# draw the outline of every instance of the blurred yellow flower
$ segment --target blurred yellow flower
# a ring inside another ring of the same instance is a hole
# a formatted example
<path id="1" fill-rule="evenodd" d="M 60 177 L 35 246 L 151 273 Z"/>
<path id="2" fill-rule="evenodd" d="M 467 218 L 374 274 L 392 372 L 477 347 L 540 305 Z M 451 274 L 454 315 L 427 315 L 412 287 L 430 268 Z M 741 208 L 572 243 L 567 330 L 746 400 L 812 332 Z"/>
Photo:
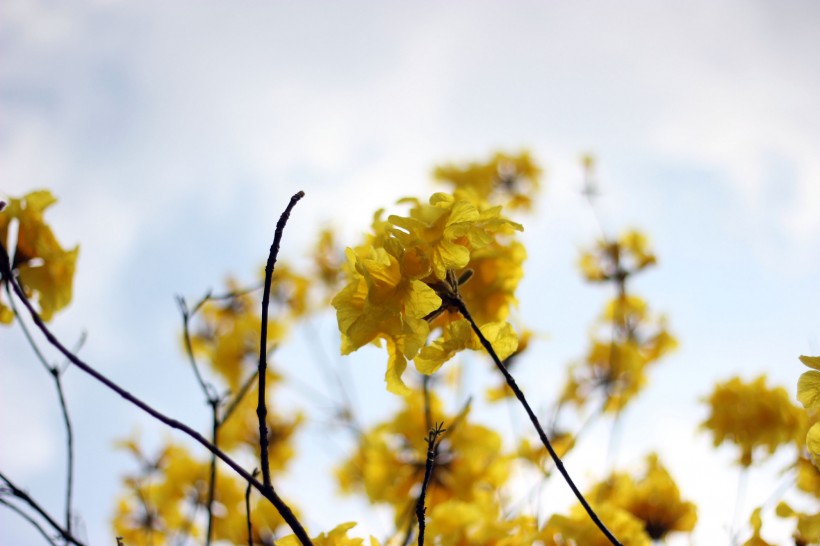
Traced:
<path id="1" fill-rule="evenodd" d="M 626 295 L 612 300 L 598 321 L 591 337 L 590 347 L 584 360 L 570 367 L 567 381 L 561 396 L 562 401 L 583 405 L 598 391 L 604 398 L 604 410 L 608 412 L 619 412 L 646 386 L 648 368 L 677 346 L 677 342 L 667 329 L 664 317 L 654 318 L 649 313 L 647 304 L 638 296 Z"/>
<path id="2" fill-rule="evenodd" d="M 760 534 L 762 524 L 762 520 L 760 515 L 761 509 L 757 507 L 752 513 L 750 517 L 750 524 L 752 527 L 753 533 L 751 537 L 740 546 L 772 546 L 771 544 L 763 539 Z"/>
<path id="3" fill-rule="evenodd" d="M 43 321 L 50 321 L 54 313 L 64 308 L 71 302 L 73 280 L 79 247 L 65 251 L 60 245 L 50 227 L 45 223 L 44 212 L 58 200 L 48 190 L 38 190 L 30 193 L 21 198 L 10 198 L 6 206 L 0 213 L 0 242 L 10 253 L 9 229 L 13 219 L 18 222 L 17 239 L 11 266 L 17 273 L 23 289 L 29 297 L 35 296 Z M 11 311 L 0 300 L 0 323 L 10 323 L 13 317 Z"/>
<path id="4" fill-rule="evenodd" d="M 600 240 L 592 250 L 585 251 L 580 255 L 579 266 L 585 278 L 591 282 L 619 281 L 647 267 L 656 263 L 656 258 L 649 247 L 648 238 L 638 230 L 627 230 L 615 241 Z"/>
<path id="5" fill-rule="evenodd" d="M 766 376 L 762 375 L 751 382 L 745 384 L 738 376 L 716 385 L 711 395 L 705 400 L 710 408 L 710 415 L 700 426 L 710 430 L 713 436 L 713 442 L 716 447 L 726 441 L 736 444 L 741 451 L 738 463 L 747 467 L 753 464 L 753 455 L 764 449 L 770 454 L 774 453 L 780 446 L 799 441 L 800 432 L 805 429 L 806 414 L 790 402 L 790 397 L 784 388 L 780 387 L 771 388 L 766 385 Z"/>
<path id="6" fill-rule="evenodd" d="M 191 336 L 192 347 L 195 355 L 206 359 L 211 368 L 227 383 L 232 393 L 236 393 L 242 385 L 258 366 L 261 325 L 261 302 L 259 294 L 240 291 L 239 285 L 230 279 L 226 282 L 228 293 L 237 293 L 233 297 L 207 301 L 194 318 Z M 278 320 L 269 320 L 267 338 L 269 347 L 282 340 L 287 330 L 286 324 Z"/>
<path id="7" fill-rule="evenodd" d="M 589 497 L 594 502 L 608 502 L 629 512 L 643 522 L 645 531 L 652 540 L 662 540 L 671 532 L 689 532 L 693 530 L 697 520 L 696 507 L 692 502 L 682 500 L 678 487 L 666 469 L 660 462 L 656 454 L 650 454 L 646 459 L 646 470 L 638 479 L 625 473 L 615 473 L 606 480 L 595 487 Z"/>
<path id="8" fill-rule="evenodd" d="M 497 203 L 511 209 L 520 208 L 528 210 L 532 207 L 533 197 L 538 193 L 542 172 L 541 168 L 535 163 L 527 151 L 515 155 L 497 152 L 487 162 L 473 162 L 461 165 L 447 164 L 436 167 L 433 174 L 436 180 L 450 185 L 455 190 L 472 192 L 478 200 Z"/>
<path id="9" fill-rule="evenodd" d="M 570 516 L 554 515 L 549 519 L 543 533 L 545 546 L 611 546 L 611 542 L 593 522 L 581 507 L 578 505 L 571 510 Z M 623 546 L 651 546 L 651 540 L 645 532 L 643 522 L 625 510 L 608 503 L 594 504 L 593 508 L 604 524 Z"/>
<path id="10" fill-rule="evenodd" d="M 339 525 L 329 532 L 310 538 L 315 546 L 364 546 L 365 542 L 363 538 L 351 538 L 347 536 L 348 531 L 357 525 L 355 522 L 347 522 Z M 275 541 L 278 546 L 301 546 L 301 543 L 295 535 L 288 535 Z M 369 541 L 369 546 L 380 546 L 375 538 L 371 537 Z"/>
<path id="11" fill-rule="evenodd" d="M 363 489 L 372 503 L 388 503 L 394 510 L 397 524 L 402 525 L 410 515 L 420 490 L 427 457 L 427 426 L 423 397 L 420 392 L 403 398 L 404 405 L 394 418 L 378 425 L 362 436 L 355 452 L 336 472 L 342 492 L 348 493 Z M 428 488 L 425 503 L 429 510 L 446 500 L 453 499 L 472 502 L 484 492 L 498 490 L 509 477 L 511 457 L 502 453 L 501 437 L 495 431 L 467 421 L 468 407 L 457 416 L 445 416 L 440 401 L 431 392 L 429 412 L 432 422 L 443 422 L 446 430 L 438 450 L 435 466 Z"/>

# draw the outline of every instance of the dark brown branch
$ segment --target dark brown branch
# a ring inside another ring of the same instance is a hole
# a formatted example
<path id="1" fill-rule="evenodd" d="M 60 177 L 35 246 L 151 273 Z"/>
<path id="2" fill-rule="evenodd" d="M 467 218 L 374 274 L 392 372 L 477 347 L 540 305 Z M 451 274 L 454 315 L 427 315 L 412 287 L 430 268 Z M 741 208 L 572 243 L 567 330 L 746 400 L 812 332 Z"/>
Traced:
<path id="1" fill-rule="evenodd" d="M 551 444 L 538 419 L 512 376 L 494 350 L 491 344 L 482 333 L 467 309 L 463 301 L 459 297 L 450 301 L 470 324 L 474 332 L 478 337 L 482 345 L 490 356 L 523 407 L 537 432 L 542 443 L 547 449 L 557 468 L 591 519 L 611 543 L 615 546 L 623 546 L 603 523 L 586 500 L 570 476 L 563 463 Z"/>
<path id="2" fill-rule="evenodd" d="M 0 479 L 5 483 L 8 490 L 14 497 L 18 498 L 27 504 L 44 519 L 48 522 L 48 523 L 62 538 L 76 546 L 86 546 L 82 542 L 73 536 L 70 532 L 63 528 L 32 498 L 24 491 L 20 489 L 14 484 L 0 471 Z M 6 263 L 9 261 L 6 258 Z"/>
<path id="3" fill-rule="evenodd" d="M 0 269 L 18 297 L 26 307 L 38 328 L 51 344 L 77 367 L 135 406 L 171 428 L 178 430 L 187 435 L 221 459 L 246 481 L 251 483 L 262 495 L 272 503 L 303 545 L 313 545 L 304 528 L 288 505 L 280 498 L 271 485 L 264 485 L 254 478 L 229 456 L 211 443 L 195 430 L 184 424 L 163 414 L 116 384 L 68 350 L 45 325 L 19 285 L 14 278 L 10 266 L 9 258 L 4 246 L 0 242 Z"/>
<path id="4" fill-rule="evenodd" d="M 305 195 L 302 190 L 293 195 L 287 207 L 280 217 L 275 230 L 274 239 L 270 249 L 265 271 L 265 279 L 263 293 L 261 325 L 260 352 L 258 368 L 258 400 L 257 413 L 259 422 L 260 444 L 260 459 L 264 485 L 270 488 L 271 482 L 268 454 L 268 434 L 266 422 L 267 413 L 266 404 L 267 335 L 268 321 L 268 309 L 270 298 L 270 291 L 273 273 L 278 254 L 283 231 L 293 208 Z"/>
<path id="5" fill-rule="evenodd" d="M 434 427 L 430 428 L 426 439 L 427 443 L 427 454 L 425 468 L 425 472 L 420 493 L 416 506 L 416 515 L 418 520 L 419 530 L 417 545 L 424 546 L 425 522 L 425 517 L 426 509 L 424 505 L 427 489 L 433 470 L 440 440 L 438 439 L 445 431 L 442 424 L 436 423 Z"/>

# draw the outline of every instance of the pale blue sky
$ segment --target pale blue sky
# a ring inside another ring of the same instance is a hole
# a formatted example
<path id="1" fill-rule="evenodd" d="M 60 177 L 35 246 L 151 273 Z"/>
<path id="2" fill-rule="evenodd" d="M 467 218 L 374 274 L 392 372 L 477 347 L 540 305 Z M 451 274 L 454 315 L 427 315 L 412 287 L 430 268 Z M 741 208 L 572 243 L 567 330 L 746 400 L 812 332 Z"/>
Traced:
<path id="1" fill-rule="evenodd" d="M 63 244 L 81 243 L 74 304 L 55 321 L 55 329 L 68 342 L 89 331 L 83 355 L 105 373 L 165 411 L 204 426 L 208 417 L 175 339 L 180 320 L 172 296 L 197 297 L 231 273 L 248 280 L 263 262 L 279 213 L 295 190 L 306 190 L 285 236 L 283 256 L 299 261 L 318 226 L 331 220 L 351 245 L 376 210 L 403 196 L 430 194 L 429 171 L 440 160 L 479 159 L 497 149 L 529 148 L 548 171 L 536 218 L 522 218 L 529 255 L 520 313 L 526 322 L 549 336 L 520 372 L 525 389 L 543 406 L 558 387 L 563 365 L 582 354 L 589 325 L 608 293 L 581 282 L 575 268 L 578 249 L 597 236 L 596 223 L 580 195 L 579 154 L 590 150 L 600 157 L 601 217 L 608 231 L 634 225 L 647 230 L 661 264 L 636 281 L 634 289 L 667 315 L 682 347 L 655 370 L 650 388 L 627 416 L 618 461 L 635 464 L 650 446 L 657 445 L 688 496 L 703 505 L 697 543 L 725 540 L 737 477 L 726 465 L 731 453 L 714 458 L 695 428 L 705 411 L 697 402 L 716 381 L 738 372 L 748 379 L 764 371 L 792 392 L 801 370 L 797 355 L 820 350 L 820 104 L 818 9 L 814 3 L 720 2 L 530 2 L 296 3 L 140 2 L 107 1 L 76 3 L 7 0 L 0 10 L 0 192 L 11 196 L 48 186 L 61 198 L 49 217 Z M 3 329 L 0 395 L 0 466 L 58 514 L 62 509 L 62 429 L 50 385 L 15 329 Z M 147 439 L 160 429 L 86 378 L 70 371 L 66 381 L 79 445 L 77 505 L 92 544 L 109 544 L 109 521 L 120 473 L 132 467 L 126 455 L 111 451 L 112 442 L 140 425 Z M 319 424 L 302 441 L 315 452 L 280 487 L 300 504 L 334 489 L 329 480 L 304 488 L 312 466 L 338 460 L 341 448 L 321 449 Z M 393 402 L 382 390 L 383 355 L 372 351 L 340 361 L 354 372 L 363 407 Z M 311 500 L 322 507 L 307 520 L 316 531 L 367 514 L 353 503 Z M 39 544 L 39 538 L 18 517 L 0 509 L 0 539 L 11 544 Z M 584 480 L 600 476 L 601 446 L 593 434 L 588 446 L 567 463 Z M 751 481 L 743 516 L 772 489 L 769 481 Z M 300 336 L 281 358 L 281 367 L 307 358 Z M 315 325 L 334 352 L 332 316 Z M 374 517 L 362 527 L 381 535 L 384 523 Z M 767 537 L 782 541 L 786 530 L 773 524 Z M 564 498 L 563 484 L 553 483 L 552 498 Z"/>

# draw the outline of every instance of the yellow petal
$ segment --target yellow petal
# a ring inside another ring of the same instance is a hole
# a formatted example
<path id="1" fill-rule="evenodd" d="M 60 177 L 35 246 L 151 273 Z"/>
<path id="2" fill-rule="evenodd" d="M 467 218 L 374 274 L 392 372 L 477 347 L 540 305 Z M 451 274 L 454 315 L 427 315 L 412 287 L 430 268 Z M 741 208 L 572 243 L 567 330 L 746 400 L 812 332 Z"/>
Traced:
<path id="1" fill-rule="evenodd" d="M 820 371 L 820 356 L 807 356 L 801 355 L 799 358 L 801 362 L 805 365 L 814 369 Z"/>
<path id="2" fill-rule="evenodd" d="M 814 465 L 820 470 L 820 422 L 814 424 L 809 430 L 806 440 L 810 456 Z"/>
<path id="3" fill-rule="evenodd" d="M 820 409 L 820 372 L 812 370 L 804 373 L 800 377 L 798 381 L 797 397 L 806 409 Z"/>
<path id="4" fill-rule="evenodd" d="M 388 366 L 385 376 L 385 380 L 388 391 L 398 395 L 406 395 L 411 393 L 411 391 L 402 380 L 402 375 L 407 366 L 407 362 L 403 354 L 398 349 L 396 342 L 391 339 L 387 339 L 386 342 L 388 353 Z"/>

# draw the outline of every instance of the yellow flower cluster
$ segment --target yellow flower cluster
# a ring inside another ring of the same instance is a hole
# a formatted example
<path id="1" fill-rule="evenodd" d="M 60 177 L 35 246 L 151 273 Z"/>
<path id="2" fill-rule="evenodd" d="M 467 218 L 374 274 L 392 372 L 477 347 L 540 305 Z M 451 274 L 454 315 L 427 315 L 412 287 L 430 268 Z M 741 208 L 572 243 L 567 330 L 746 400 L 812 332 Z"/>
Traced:
<path id="1" fill-rule="evenodd" d="M 21 284 L 28 297 L 36 295 L 41 317 L 45 322 L 51 320 L 53 314 L 67 306 L 71 302 L 73 279 L 79 247 L 65 251 L 44 219 L 44 212 L 58 200 L 47 190 L 32 191 L 21 198 L 10 198 L 4 209 L 0 213 L 0 241 L 9 253 L 11 245 L 9 238 L 9 232 L 12 222 L 16 220 L 18 224 L 17 238 L 12 263 L 12 270 L 17 273 Z M 0 323 L 12 323 L 13 317 L 11 309 L 0 301 Z"/>
<path id="2" fill-rule="evenodd" d="M 626 295 L 611 301 L 599 319 L 597 329 L 593 330 L 588 351 L 584 360 L 570 366 L 568 379 L 562 394 L 562 401 L 583 405 L 598 391 L 604 396 L 604 411 L 619 412 L 646 386 L 648 368 L 677 346 L 676 340 L 668 331 L 663 317 L 657 319 L 652 316 L 645 301 L 636 296 Z"/>
<path id="3" fill-rule="evenodd" d="M 656 454 L 650 454 L 646 459 L 646 471 L 637 479 L 629 474 L 617 472 L 612 474 L 609 478 L 594 488 L 589 497 L 596 503 L 606 502 L 625 510 L 643 522 L 645 532 L 651 540 L 662 540 L 669 534 L 675 532 L 688 532 L 693 530 L 697 520 L 696 507 L 693 503 L 681 500 L 680 491 L 668 471 L 660 462 Z"/>
<path id="4" fill-rule="evenodd" d="M 806 415 L 792 403 L 786 390 L 781 387 L 771 388 L 767 386 L 765 374 L 746 384 L 737 376 L 717 385 L 706 401 L 710 409 L 709 417 L 700 425 L 712 432 L 715 447 L 726 441 L 734 443 L 741 451 L 738 463 L 746 467 L 751 466 L 755 454 L 764 448 L 770 455 L 783 445 L 802 442 L 801 432 L 805 431 Z"/>
<path id="5" fill-rule="evenodd" d="M 668 332 L 664 317 L 657 318 L 650 314 L 647 303 L 639 297 L 628 293 L 626 280 L 657 261 L 645 236 L 636 230 L 629 230 L 613 241 L 602 240 L 591 250 L 583 253 L 579 262 L 582 274 L 590 282 L 609 282 L 615 286 L 617 294 L 607 305 L 591 335 L 590 346 L 584 360 L 570 366 L 567 380 L 560 399 L 562 403 L 571 402 L 581 407 L 585 405 L 596 392 L 602 394 L 604 411 L 618 413 L 646 386 L 648 368 L 677 346 L 675 338 Z"/>
<path id="6" fill-rule="evenodd" d="M 471 502 L 454 499 L 447 500 L 428 511 L 430 522 L 428 526 L 425 543 L 441 546 L 514 546 L 534 544 L 543 537 L 534 517 L 523 515 L 512 517 L 503 515 L 501 508 L 489 492 Z"/>
<path id="7" fill-rule="evenodd" d="M 533 160 L 528 152 L 522 152 L 516 155 L 498 152 L 485 162 L 473 162 L 462 165 L 448 164 L 436 167 L 433 174 L 436 180 L 451 186 L 453 190 L 469 191 L 478 200 L 501 204 L 510 209 L 520 208 L 527 209 L 532 208 L 533 198 L 539 189 L 542 170 Z"/>
<path id="8" fill-rule="evenodd" d="M 341 491 L 349 493 L 363 489 L 372 503 L 386 503 L 393 508 L 397 525 L 404 525 L 412 513 L 424 474 L 428 447 L 425 440 L 428 430 L 423 395 L 414 394 L 403 398 L 403 406 L 393 419 L 376 426 L 361 437 L 356 452 L 336 471 Z M 435 467 L 426 495 L 426 506 L 432 508 L 451 499 L 467 502 L 474 502 L 485 494 L 498 491 L 508 478 L 512 457 L 502 453 L 501 438 L 496 432 L 468 420 L 468 408 L 456 416 L 445 416 L 440 401 L 431 392 L 429 414 L 433 422 L 445 422 L 446 431 L 438 450 Z"/>
<path id="9" fill-rule="evenodd" d="M 261 324 L 261 300 L 259 291 L 241 290 L 237 282 L 229 278 L 227 282 L 227 294 L 222 297 L 207 299 L 197 312 L 191 342 L 195 356 L 204 358 L 215 372 L 226 381 L 231 391 L 235 393 L 258 365 Z M 308 311 L 308 291 L 310 284 L 307 278 L 297 274 L 284 263 L 275 268 L 271 288 L 271 302 L 279 306 L 279 311 L 268 321 L 267 346 L 271 348 L 284 339 L 292 323 Z"/>
<path id="10" fill-rule="evenodd" d="M 315 546 L 364 546 L 365 542 L 363 538 L 351 538 L 347 536 L 348 531 L 357 525 L 355 522 L 347 522 L 339 525 L 329 532 L 310 538 Z M 275 542 L 279 546 L 301 546 L 301 543 L 295 535 L 288 535 Z M 369 541 L 369 546 L 379 546 L 378 542 L 375 538 L 371 537 Z"/>
<path id="11" fill-rule="evenodd" d="M 455 310 L 454 299 L 476 304 L 476 322 L 502 359 L 516 351 L 518 337 L 504 320 L 515 301 L 514 291 L 521 276 L 520 270 L 525 254 L 520 244 L 502 239 L 522 227 L 501 215 L 501 208 L 470 200 L 464 193 L 436 193 L 425 204 L 413 198 L 401 201 L 412 206 L 407 216 L 391 215 L 385 223 L 377 212 L 372 233 L 365 244 L 354 249 L 348 248 L 347 284 L 333 300 L 342 339 L 342 354 L 348 354 L 371 342 L 385 341 L 389 357 L 385 378 L 388 390 L 398 394 L 408 394 L 408 389 L 401 378 L 409 360 L 413 359 L 419 372 L 431 374 L 463 348 L 479 350 L 481 346 L 470 325 Z M 433 329 L 441 329 L 440 337 L 428 345 L 427 339 Z"/>
<path id="12" fill-rule="evenodd" d="M 126 491 L 119 500 L 113 522 L 114 530 L 128 546 L 152 545 L 161 546 L 183 542 L 186 536 L 199 537 L 204 536 L 204 525 L 200 518 L 207 506 L 210 463 L 195 459 L 182 445 L 172 444 L 165 447 L 158 457 L 152 459 L 143 454 L 134 439 L 122 443 L 141 462 L 142 472 L 125 478 Z M 223 470 L 217 473 L 215 482 L 212 536 L 215 541 L 226 541 L 232 544 L 248 544 L 248 539 L 244 481 Z M 274 506 L 263 497 L 251 502 L 250 518 L 253 530 L 253 542 L 260 544 L 268 543 L 284 522 Z"/>
<path id="13" fill-rule="evenodd" d="M 644 234 L 636 230 L 628 230 L 620 236 L 617 240 L 611 241 L 603 239 L 598 242 L 594 249 L 582 253 L 579 262 L 580 269 L 587 280 L 595 282 L 615 281 L 620 282 L 630 275 L 634 274 L 656 263 L 656 258 L 649 248 L 648 241 Z"/>

